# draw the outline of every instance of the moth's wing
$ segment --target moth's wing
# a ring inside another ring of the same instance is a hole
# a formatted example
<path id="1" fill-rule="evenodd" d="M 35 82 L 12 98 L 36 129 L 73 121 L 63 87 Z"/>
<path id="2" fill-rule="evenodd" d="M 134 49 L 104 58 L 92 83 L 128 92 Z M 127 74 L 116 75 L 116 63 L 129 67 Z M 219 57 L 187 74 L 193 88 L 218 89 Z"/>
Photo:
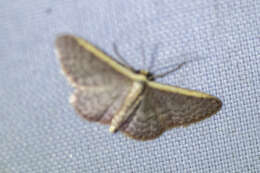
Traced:
<path id="1" fill-rule="evenodd" d="M 130 69 L 114 60 L 89 43 L 80 38 L 69 35 L 61 35 L 56 40 L 56 51 L 64 73 L 69 80 L 76 89 L 70 100 L 79 114 L 83 117 L 91 121 L 99 121 L 103 123 L 110 123 L 112 116 L 120 107 L 120 104 L 125 97 L 125 94 L 131 86 L 131 79 L 126 75 L 133 73 Z"/>
<path id="2" fill-rule="evenodd" d="M 152 103 L 149 103 L 155 105 L 155 112 L 156 112 L 161 124 L 167 129 L 178 126 L 185 126 L 190 124 L 204 119 L 214 114 L 219 111 L 223 103 L 217 98 L 208 94 L 192 90 L 185 89 L 172 86 L 164 85 L 154 82 L 149 82 L 149 86 L 147 96 Z"/>
<path id="3" fill-rule="evenodd" d="M 120 85 L 119 83 L 123 83 L 126 78 L 125 74 L 133 73 L 129 68 L 125 66 L 114 60 L 88 42 L 80 38 L 70 35 L 63 35 L 56 38 L 56 53 L 61 63 L 62 69 L 66 76 L 74 87 L 81 88 L 97 86 Z"/>
<path id="4" fill-rule="evenodd" d="M 154 110 L 155 105 L 151 105 L 152 102 L 148 97 L 144 96 L 142 100 L 133 110 L 130 115 L 128 120 L 120 127 L 120 131 L 124 132 L 126 135 L 132 138 L 139 140 L 149 140 L 157 137 L 165 131 L 165 129 L 160 122 L 156 113 Z"/>
<path id="5" fill-rule="evenodd" d="M 199 121 L 208 117 L 216 113 L 220 109 L 222 105 L 221 101 L 217 98 L 201 92 L 170 86 L 164 85 L 158 83 L 152 82 L 148 82 L 148 87 L 145 92 L 143 100 L 140 106 L 136 111 L 135 115 L 133 115 L 131 120 L 126 123 L 122 128 L 122 129 L 127 135 L 136 139 L 144 140 L 148 140 L 157 137 L 161 134 L 166 130 L 174 127 L 181 126 L 185 126 L 195 122 Z"/>
<path id="6" fill-rule="evenodd" d="M 90 121 L 96 121 L 100 122 L 104 124 L 110 124 L 113 117 L 120 108 L 128 92 L 129 88 L 130 87 L 126 86 L 122 87 L 122 85 L 114 88 L 113 87 L 99 88 L 90 88 L 82 90 L 81 89 L 77 89 L 71 97 L 70 100 L 76 111 L 84 118 Z"/>

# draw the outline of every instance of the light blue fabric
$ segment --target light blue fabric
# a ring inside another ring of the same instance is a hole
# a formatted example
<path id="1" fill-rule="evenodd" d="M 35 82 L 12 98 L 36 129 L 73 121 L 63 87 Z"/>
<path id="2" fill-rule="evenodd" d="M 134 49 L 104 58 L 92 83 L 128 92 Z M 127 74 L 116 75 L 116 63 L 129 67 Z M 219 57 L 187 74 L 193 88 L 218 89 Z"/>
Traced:
<path id="1" fill-rule="evenodd" d="M 112 1 L 96 0 L 77 1 L 29 0 L 19 1 L 0 1 L 0 8 L 0 119 L 0 172 L 38 172 L 112 172 L 202 172 L 260 172 L 260 111 L 260 61 L 259 52 L 260 44 L 259 40 L 260 32 L 259 26 L 260 0 L 160 0 L 128 1 L 116 0 Z M 220 112 L 210 118 L 186 128 L 179 128 L 170 130 L 155 140 L 147 142 L 140 142 L 127 138 L 122 133 L 110 134 L 107 126 L 82 120 L 74 111 L 67 99 L 73 90 L 61 74 L 59 64 L 54 54 L 54 40 L 57 35 L 64 32 L 81 36 L 98 46 L 111 55 L 116 56 L 111 45 L 115 42 L 120 52 L 130 64 L 139 69 L 147 67 L 152 56 L 155 56 L 154 70 L 168 65 L 185 61 L 192 61 L 179 70 L 158 81 L 161 82 L 206 92 L 219 97 L 223 102 L 223 107 Z M 146 59 L 142 58 L 144 51 Z"/>

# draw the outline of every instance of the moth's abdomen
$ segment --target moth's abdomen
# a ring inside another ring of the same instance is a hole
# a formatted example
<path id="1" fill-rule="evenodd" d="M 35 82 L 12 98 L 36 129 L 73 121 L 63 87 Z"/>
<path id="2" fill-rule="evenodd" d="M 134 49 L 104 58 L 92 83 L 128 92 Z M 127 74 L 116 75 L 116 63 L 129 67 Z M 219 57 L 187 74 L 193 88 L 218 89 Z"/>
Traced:
<path id="1" fill-rule="evenodd" d="M 118 111 L 114 116 L 111 122 L 110 131 L 111 132 L 115 132 L 128 118 L 131 113 L 129 110 L 136 105 L 141 101 L 141 98 L 142 92 L 144 88 L 144 84 L 141 82 L 135 81 L 132 86 L 120 109 Z"/>

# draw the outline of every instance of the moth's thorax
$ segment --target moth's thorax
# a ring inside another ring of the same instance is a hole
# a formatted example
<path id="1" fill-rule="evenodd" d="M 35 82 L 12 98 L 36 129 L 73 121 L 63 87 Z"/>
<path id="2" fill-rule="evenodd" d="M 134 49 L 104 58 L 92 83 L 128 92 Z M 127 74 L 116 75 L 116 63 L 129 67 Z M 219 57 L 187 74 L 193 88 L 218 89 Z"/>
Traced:
<path id="1" fill-rule="evenodd" d="M 132 86 L 129 91 L 123 103 L 118 111 L 113 117 L 112 122 L 111 120 L 110 132 L 115 132 L 128 118 L 131 114 L 131 110 L 141 101 L 143 91 L 145 86 L 144 82 L 140 81 L 133 81 Z"/>
<path id="2" fill-rule="evenodd" d="M 135 71 L 135 72 L 138 77 L 137 76 L 136 81 L 145 81 L 143 82 L 154 80 L 154 76 L 151 72 L 144 70 L 137 70 L 139 71 Z"/>
<path id="3" fill-rule="evenodd" d="M 141 70 L 138 72 L 142 75 L 146 76 L 150 73 L 149 72 L 145 70 Z"/>

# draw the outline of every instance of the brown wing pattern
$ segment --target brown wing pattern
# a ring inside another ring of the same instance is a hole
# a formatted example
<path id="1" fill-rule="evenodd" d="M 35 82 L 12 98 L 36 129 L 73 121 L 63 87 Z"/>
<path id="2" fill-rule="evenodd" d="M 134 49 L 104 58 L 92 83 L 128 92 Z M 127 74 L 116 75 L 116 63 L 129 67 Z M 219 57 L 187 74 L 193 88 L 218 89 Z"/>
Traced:
<path id="1" fill-rule="evenodd" d="M 164 91 L 154 88 L 148 88 L 147 96 L 152 103 L 149 104 L 158 105 L 155 107 L 155 111 L 159 119 L 161 124 L 167 129 L 178 126 L 185 126 L 190 124 L 204 119 L 216 113 L 220 109 L 222 105 L 221 101 L 217 98 L 212 96 L 210 97 L 197 97 L 188 95 L 184 95 L 179 93 L 175 93 Z"/>
<path id="2" fill-rule="evenodd" d="M 91 121 L 99 121 L 102 123 L 109 124 L 112 118 L 116 111 L 118 111 L 126 95 L 131 84 L 131 80 L 120 73 L 113 68 L 109 65 L 101 58 L 94 55 L 101 52 L 97 49 L 93 49 L 93 48 L 93 46 L 84 41 L 85 47 L 79 44 L 79 38 L 69 35 L 62 35 L 57 38 L 56 43 L 56 48 L 57 52 L 63 71 L 68 79 L 76 89 L 70 100 L 76 110 L 82 117 L 87 119 Z M 88 46 L 92 47 L 91 49 L 87 49 L 87 45 Z M 107 56 L 103 52 L 103 56 Z M 118 63 L 114 61 L 115 65 Z"/>
<path id="3" fill-rule="evenodd" d="M 127 78 L 115 70 L 109 65 L 94 55 L 94 53 L 88 50 L 84 47 L 79 44 L 76 37 L 69 35 L 62 35 L 56 39 L 56 46 L 57 52 L 63 71 L 67 77 L 74 87 L 96 86 L 118 85 L 119 83 L 123 83 Z M 87 41 L 86 44 L 90 44 Z"/>
<path id="4" fill-rule="evenodd" d="M 123 126 L 121 130 L 131 137 L 141 140 L 147 140 L 152 139 L 157 137 L 161 134 L 166 130 L 174 127 L 181 126 L 185 126 L 195 122 L 199 121 L 208 117 L 214 114 L 220 109 L 222 104 L 220 100 L 215 97 L 201 98 L 193 96 L 185 95 L 172 92 L 163 91 L 156 88 L 146 88 L 145 96 L 139 107 L 136 111 L 134 116 Z"/>
<path id="5" fill-rule="evenodd" d="M 132 111 L 130 117 L 127 121 L 120 129 L 123 132 L 128 136 L 138 140 L 147 140 L 155 138 L 161 134 L 165 129 L 160 123 L 160 122 L 156 113 L 154 110 L 154 106 L 153 105 L 149 105 L 149 102 L 148 97 L 144 97 L 143 99 L 137 107 Z"/>
<path id="6" fill-rule="evenodd" d="M 90 121 L 96 121 L 100 122 L 104 124 L 110 124 L 111 121 L 116 112 L 119 110 L 128 92 L 129 88 L 127 85 L 122 85 L 115 88 L 108 87 L 106 88 L 91 88 L 82 90 L 78 89 L 75 91 L 70 100 L 74 107 L 77 112 L 84 118 Z"/>
<path id="7" fill-rule="evenodd" d="M 92 121 L 98 121 L 109 125 L 113 117 L 120 108 L 124 102 L 132 83 L 131 78 L 138 80 L 144 80 L 140 76 L 136 75 L 130 70 L 124 67 L 88 43 L 86 42 L 82 43 L 81 39 L 68 35 L 64 35 L 57 38 L 56 45 L 58 55 L 63 71 L 76 90 L 71 98 L 71 102 L 74 106 L 76 110 L 82 117 Z M 149 82 L 146 88 L 139 104 L 133 106 L 126 114 L 130 114 L 129 118 L 119 129 L 135 139 L 144 140 L 153 139 L 161 134 L 166 130 L 173 127 L 184 125 L 199 121 L 212 115 L 220 109 L 222 104 L 220 100 L 215 97 L 199 92 L 163 85 L 153 82 Z"/>

